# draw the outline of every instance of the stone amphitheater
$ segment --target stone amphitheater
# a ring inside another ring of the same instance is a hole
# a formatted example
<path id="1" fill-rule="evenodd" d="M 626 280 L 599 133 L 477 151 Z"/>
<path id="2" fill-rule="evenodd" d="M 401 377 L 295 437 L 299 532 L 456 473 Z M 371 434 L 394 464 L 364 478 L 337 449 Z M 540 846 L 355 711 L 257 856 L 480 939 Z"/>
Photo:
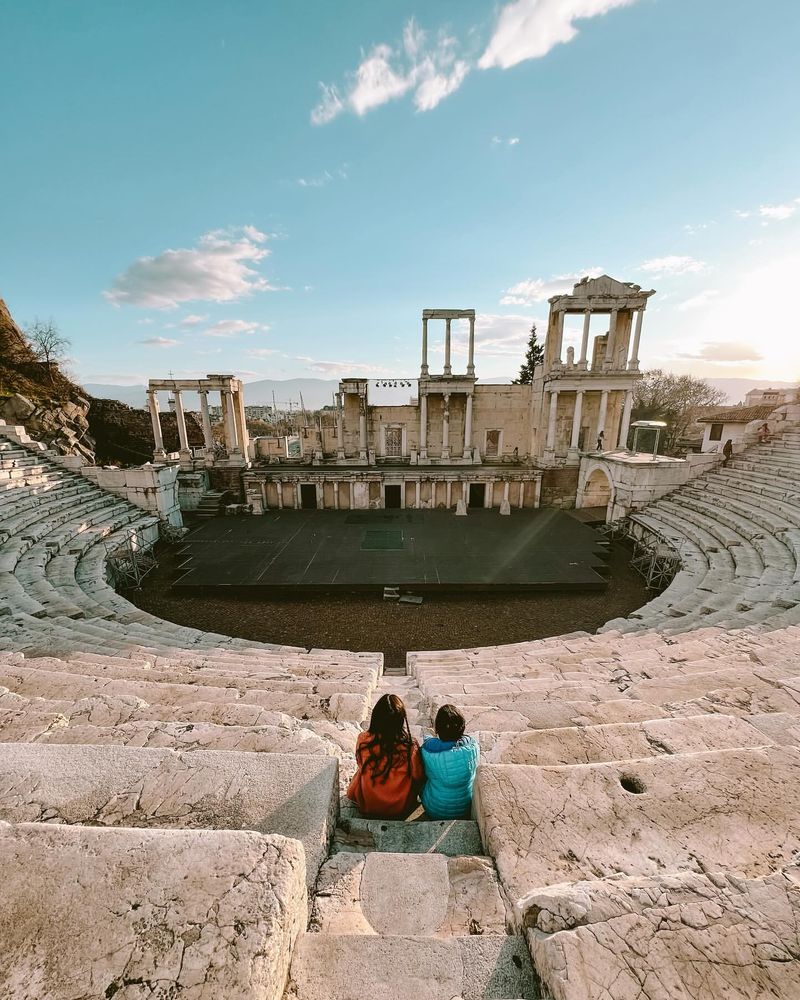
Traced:
<path id="1" fill-rule="evenodd" d="M 559 1000 L 721 1000 L 800 997 L 800 750 L 800 431 L 795 426 L 630 516 L 629 528 L 673 546 L 683 566 L 667 590 L 626 619 L 609 622 L 597 635 L 581 633 L 507 646 L 409 654 L 406 676 L 383 676 L 381 655 L 266 645 L 182 627 L 146 614 L 121 598 L 107 581 L 107 553 L 124 536 L 149 546 L 158 533 L 158 520 L 73 472 L 18 426 L 0 428 L 0 947 L 0 993 L 5 1000 L 140 1000 L 281 1000 L 552 998 Z M 386 822 L 360 819 L 340 796 L 353 768 L 354 740 L 376 697 L 388 689 L 402 694 L 417 726 L 428 726 L 439 705 L 450 700 L 462 707 L 483 748 L 472 822 Z"/>

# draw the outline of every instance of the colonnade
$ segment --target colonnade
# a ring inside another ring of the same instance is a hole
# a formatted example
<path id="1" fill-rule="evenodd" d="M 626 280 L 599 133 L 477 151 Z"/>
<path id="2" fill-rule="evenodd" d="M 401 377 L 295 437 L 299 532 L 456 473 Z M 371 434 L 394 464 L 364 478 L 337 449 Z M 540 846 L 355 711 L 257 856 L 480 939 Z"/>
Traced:
<path id="1" fill-rule="evenodd" d="M 246 463 L 249 438 L 246 423 L 243 388 L 240 380 L 226 376 L 211 376 L 204 380 L 150 380 L 147 392 L 147 398 L 154 436 L 154 456 L 157 461 L 165 461 L 166 455 L 160 419 L 158 391 L 169 391 L 172 396 L 178 434 L 180 455 L 183 461 L 190 460 L 192 455 L 188 436 L 182 391 L 198 392 L 199 398 L 204 450 L 208 458 L 213 459 L 216 454 L 209 409 L 208 396 L 209 391 L 219 391 L 220 397 L 225 447 L 228 457 L 238 457 Z"/>
<path id="2" fill-rule="evenodd" d="M 462 458 L 471 457 L 473 445 L 473 392 L 459 393 L 455 395 L 465 395 L 465 408 Z M 428 395 L 433 394 L 430 390 L 423 392 L 420 387 L 419 406 L 419 455 L 423 460 L 428 458 L 427 424 L 428 416 Z M 450 402 L 452 393 L 447 391 L 440 392 L 443 400 L 442 421 L 442 445 L 441 458 L 446 460 L 451 458 L 450 439 Z"/>
<path id="3" fill-rule="evenodd" d="M 634 332 L 633 339 L 624 367 L 627 371 L 639 371 L 639 350 L 644 310 L 643 306 L 637 309 L 628 311 L 635 312 Z M 609 329 L 602 366 L 604 370 L 612 370 L 614 351 L 617 347 L 616 339 L 618 320 L 620 309 L 613 307 L 610 311 Z M 595 310 L 588 308 L 583 311 L 583 324 L 580 355 L 575 367 L 582 371 L 588 370 L 588 353 L 591 316 Z M 567 313 L 574 314 L 574 310 L 565 309 L 555 309 L 556 321 L 555 328 L 556 344 L 554 365 L 563 365 L 562 355 L 564 324 Z"/>
<path id="4" fill-rule="evenodd" d="M 443 376 L 452 376 L 451 351 L 451 325 L 453 319 L 467 319 L 469 323 L 468 356 L 466 376 L 474 376 L 475 370 L 474 362 L 475 316 L 475 310 L 456 310 L 428 309 L 423 311 L 422 322 L 422 355 L 420 373 L 421 378 L 429 377 L 428 350 L 428 319 L 444 319 L 445 325 L 444 359 Z"/>
<path id="5" fill-rule="evenodd" d="M 571 390 L 560 390 L 554 388 L 549 390 L 549 402 L 546 438 L 546 451 L 555 452 L 556 438 L 556 424 L 559 395 L 566 391 L 575 391 L 575 399 L 569 449 L 573 454 L 578 452 L 584 396 L 587 391 L 600 392 L 600 398 L 595 438 L 599 439 L 601 432 L 605 441 L 609 394 L 612 391 L 624 391 L 608 389 L 589 390 L 585 389 Z M 600 450 L 624 449 L 627 445 L 633 402 L 633 389 L 624 390 L 625 397 L 617 441 L 611 443 L 611 448 L 605 448 Z"/>

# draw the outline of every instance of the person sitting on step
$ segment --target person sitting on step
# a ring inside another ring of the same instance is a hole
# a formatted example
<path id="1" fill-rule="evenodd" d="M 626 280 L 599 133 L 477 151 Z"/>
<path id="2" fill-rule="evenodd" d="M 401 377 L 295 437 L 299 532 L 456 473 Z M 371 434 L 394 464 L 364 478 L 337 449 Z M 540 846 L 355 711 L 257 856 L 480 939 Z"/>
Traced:
<path id="1" fill-rule="evenodd" d="M 422 744 L 421 753 L 425 771 L 426 781 L 421 796 L 421 801 L 428 819 L 454 819 L 468 816 L 471 806 L 473 786 L 480 753 L 479 745 L 473 736 L 465 735 L 466 723 L 464 717 L 456 707 L 446 703 L 438 710 L 435 722 L 436 736 L 427 738 Z"/>
<path id="2" fill-rule="evenodd" d="M 388 694 L 381 697 L 373 708 L 368 730 L 359 735 L 356 746 L 357 770 L 348 788 L 347 795 L 357 806 L 363 816 L 382 819 L 403 818 L 416 808 L 418 794 L 425 779 L 418 743 L 412 738 L 403 701 L 397 695 Z"/>

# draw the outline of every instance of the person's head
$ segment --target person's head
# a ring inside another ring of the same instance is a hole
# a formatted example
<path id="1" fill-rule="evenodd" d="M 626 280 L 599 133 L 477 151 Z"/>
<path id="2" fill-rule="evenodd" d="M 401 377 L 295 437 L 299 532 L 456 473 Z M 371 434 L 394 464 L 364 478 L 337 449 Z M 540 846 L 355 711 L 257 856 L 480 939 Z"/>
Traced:
<path id="1" fill-rule="evenodd" d="M 466 720 L 460 711 L 453 704 L 445 704 L 439 708 L 435 721 L 435 727 L 438 737 L 444 741 L 457 741 L 465 734 Z"/>
<path id="2" fill-rule="evenodd" d="M 386 694 L 381 697 L 375 705 L 372 711 L 369 727 L 369 732 L 382 740 L 391 741 L 398 741 L 401 736 L 409 731 L 405 707 L 401 698 L 393 694 Z"/>
<path id="3" fill-rule="evenodd" d="M 376 780 L 385 781 L 394 766 L 398 752 L 403 754 L 410 774 L 411 760 L 412 738 L 403 701 L 396 694 L 386 694 L 379 699 L 372 711 L 368 732 L 372 738 L 368 744 L 365 766 Z"/>

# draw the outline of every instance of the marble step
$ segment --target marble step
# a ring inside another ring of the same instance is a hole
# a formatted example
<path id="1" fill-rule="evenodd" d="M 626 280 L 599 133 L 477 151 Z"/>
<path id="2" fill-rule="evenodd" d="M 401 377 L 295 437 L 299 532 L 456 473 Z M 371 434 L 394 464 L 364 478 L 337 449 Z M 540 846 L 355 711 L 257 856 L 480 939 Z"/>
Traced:
<path id="1" fill-rule="evenodd" d="M 452 857 L 460 855 L 483 855 L 483 848 L 477 822 L 471 820 L 411 821 L 370 819 L 357 817 L 341 818 L 335 830 L 332 852 L 353 852 L 362 854 L 374 851 L 405 854 L 420 854 L 437 853 Z"/>
<path id="2" fill-rule="evenodd" d="M 367 854 L 343 852 L 332 856 L 323 864 L 317 880 L 309 929 L 323 934 L 378 934 L 384 936 L 413 936 L 448 937 L 507 933 L 511 924 L 492 859 L 479 856 L 447 856 L 438 853 L 422 854 L 372 852 Z"/>
<path id="3" fill-rule="evenodd" d="M 293 954 L 286 1000 L 410 1000 L 501 1000 L 506 997 L 536 1000 L 543 995 L 531 966 L 529 953 L 523 938 L 509 935 L 479 935 L 442 939 L 420 936 L 393 936 L 308 933 L 299 937 Z"/>

